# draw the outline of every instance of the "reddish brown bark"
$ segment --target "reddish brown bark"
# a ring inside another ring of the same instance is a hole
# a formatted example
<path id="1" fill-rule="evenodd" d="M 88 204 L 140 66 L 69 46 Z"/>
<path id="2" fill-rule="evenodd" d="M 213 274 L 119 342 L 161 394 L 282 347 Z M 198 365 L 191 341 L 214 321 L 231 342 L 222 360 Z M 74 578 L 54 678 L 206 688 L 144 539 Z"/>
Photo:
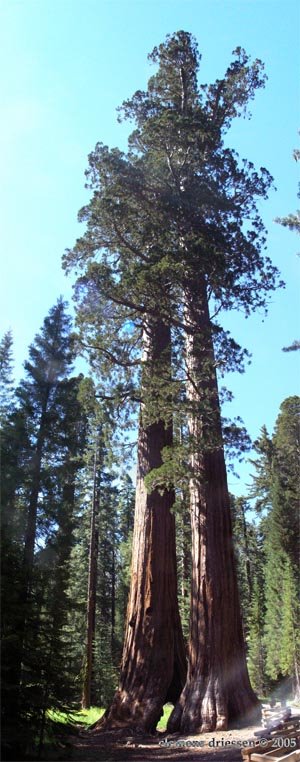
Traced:
<path id="1" fill-rule="evenodd" d="M 190 633 L 187 682 L 169 721 L 168 728 L 170 732 L 177 730 L 184 732 L 209 731 L 226 729 L 228 721 L 238 717 L 245 718 L 256 708 L 258 703 L 250 685 L 247 669 L 233 548 L 230 506 L 222 441 L 217 381 L 205 284 L 204 280 L 197 284 L 189 284 L 186 290 L 186 321 L 188 328 L 186 344 L 187 381 L 187 396 L 190 403 L 189 428 L 192 449 L 191 456 L 190 503 L 192 538 L 192 576 Z"/>
<path id="2" fill-rule="evenodd" d="M 185 681 L 186 669 L 185 652 L 177 601 L 177 587 L 174 515 L 170 512 L 174 501 L 174 490 L 164 490 L 163 495 L 156 489 L 148 494 L 145 485 L 145 478 L 150 471 L 162 464 L 162 448 L 172 443 L 172 427 L 158 416 L 154 421 L 153 409 L 150 417 L 147 409 L 148 385 L 159 372 L 158 364 L 163 374 L 163 368 L 170 358 L 170 329 L 160 322 L 147 326 L 145 338 L 144 366 L 146 370 L 146 383 L 144 376 L 138 447 L 137 481 L 131 580 L 120 681 L 113 703 L 98 727 L 105 728 L 128 727 L 132 730 L 154 731 L 162 712 L 163 704 L 168 700 L 175 702 L 179 696 Z"/>

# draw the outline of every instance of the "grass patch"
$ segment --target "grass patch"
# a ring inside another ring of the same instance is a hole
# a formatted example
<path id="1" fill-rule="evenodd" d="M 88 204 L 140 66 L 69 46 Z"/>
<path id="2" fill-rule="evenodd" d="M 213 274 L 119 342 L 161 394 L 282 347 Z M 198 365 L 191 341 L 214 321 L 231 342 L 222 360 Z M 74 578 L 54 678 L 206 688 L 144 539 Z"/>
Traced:
<path id="1" fill-rule="evenodd" d="M 55 723 L 66 725 L 70 725 L 79 724 L 87 727 L 95 723 L 99 719 L 101 718 L 105 711 L 105 709 L 100 707 L 91 707 L 90 709 L 82 710 L 75 710 L 63 711 L 56 709 L 49 709 L 47 712 L 48 719 Z M 169 717 L 173 709 L 173 705 L 168 703 L 164 705 L 163 714 L 157 726 L 157 730 L 164 731 L 166 728 Z"/>
<path id="2" fill-rule="evenodd" d="M 82 710 L 78 710 L 62 711 L 55 709 L 49 709 L 47 712 L 47 716 L 52 722 L 64 724 L 66 725 L 71 724 L 80 724 L 84 726 L 88 726 L 94 723 L 104 714 L 105 710 L 104 708 L 96 707 L 90 707 L 90 709 Z"/>
<path id="3" fill-rule="evenodd" d="M 171 713 L 173 709 L 173 704 L 168 703 L 164 705 L 163 710 L 163 715 L 159 721 L 158 725 L 157 726 L 157 730 L 163 731 L 166 730 L 167 723 Z"/>

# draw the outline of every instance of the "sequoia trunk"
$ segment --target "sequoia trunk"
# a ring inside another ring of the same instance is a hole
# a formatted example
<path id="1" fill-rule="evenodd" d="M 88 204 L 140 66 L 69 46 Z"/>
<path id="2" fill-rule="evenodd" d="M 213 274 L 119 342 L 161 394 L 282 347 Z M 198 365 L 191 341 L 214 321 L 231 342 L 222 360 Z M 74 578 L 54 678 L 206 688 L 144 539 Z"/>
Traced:
<path id="1" fill-rule="evenodd" d="M 160 467 L 162 463 L 162 449 L 172 443 L 172 427 L 158 411 L 163 398 L 158 398 L 156 418 L 153 409 L 153 400 L 155 393 L 155 384 L 151 393 L 152 381 L 170 374 L 170 329 L 160 321 L 148 321 L 145 329 L 143 367 L 142 396 L 138 444 L 137 480 L 131 581 L 119 688 L 115 695 L 112 705 L 98 726 L 102 728 L 127 727 L 134 731 L 141 730 L 150 732 L 154 730 L 162 713 L 163 704 L 168 700 L 175 702 L 180 694 L 186 677 L 186 658 L 178 608 L 174 516 L 171 511 L 174 500 L 173 489 L 146 491 L 145 478 L 152 469 Z M 153 411 L 148 414 L 150 403 Z"/>
<path id="2" fill-rule="evenodd" d="M 192 535 L 192 575 L 190 633 L 187 681 L 181 696 L 169 720 L 168 730 L 186 732 L 209 731 L 226 729 L 228 722 L 237 717 L 246 717 L 254 710 L 258 703 L 250 685 L 247 669 L 233 548 L 231 516 L 223 448 L 217 383 L 206 287 L 204 279 L 199 283 L 188 283 L 185 294 L 187 337 L 186 341 L 187 395 L 189 406 L 189 429 L 191 448 L 190 506 Z"/>

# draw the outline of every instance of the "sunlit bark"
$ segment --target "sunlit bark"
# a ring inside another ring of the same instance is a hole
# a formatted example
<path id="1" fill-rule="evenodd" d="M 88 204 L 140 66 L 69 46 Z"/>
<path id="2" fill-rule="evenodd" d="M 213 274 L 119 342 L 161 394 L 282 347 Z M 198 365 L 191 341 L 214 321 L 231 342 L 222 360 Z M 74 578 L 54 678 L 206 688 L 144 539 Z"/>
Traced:
<path id="1" fill-rule="evenodd" d="M 244 718 L 256 708 L 258 702 L 251 688 L 247 671 L 233 547 L 230 506 L 222 441 L 218 391 L 205 283 L 204 279 L 196 283 L 188 283 L 185 292 L 185 304 L 187 331 L 186 345 L 187 387 L 187 397 L 190 404 L 189 427 L 191 450 L 190 506 L 192 535 L 192 576 L 190 632 L 187 681 L 181 696 L 169 720 L 168 730 L 186 732 L 221 730 L 226 729 L 228 722 L 237 717 Z"/>
<path id="2" fill-rule="evenodd" d="M 144 339 L 144 380 L 142 384 L 142 395 L 144 389 L 144 400 L 141 406 L 138 447 L 137 479 L 131 582 L 127 614 L 120 683 L 112 704 L 99 726 L 104 729 L 124 726 L 136 730 L 153 731 L 162 713 L 163 705 L 167 700 L 175 702 L 181 693 L 186 673 L 185 652 L 178 609 L 175 540 L 175 520 L 171 511 L 174 501 L 174 493 L 172 489 L 161 492 L 157 489 L 147 493 L 144 479 L 150 471 L 162 465 L 162 448 L 172 443 L 172 425 L 159 417 L 155 421 L 147 409 L 147 386 L 159 368 L 170 367 L 170 329 L 160 321 L 146 323 Z"/>

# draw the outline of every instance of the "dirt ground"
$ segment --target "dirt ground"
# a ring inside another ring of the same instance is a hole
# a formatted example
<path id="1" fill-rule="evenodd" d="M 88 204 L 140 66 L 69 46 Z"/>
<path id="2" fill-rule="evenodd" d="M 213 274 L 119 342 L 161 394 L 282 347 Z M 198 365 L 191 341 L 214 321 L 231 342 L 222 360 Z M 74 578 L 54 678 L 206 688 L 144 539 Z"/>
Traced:
<path id="1" fill-rule="evenodd" d="M 184 736 L 177 734 L 168 737 L 165 733 L 157 733 L 154 737 L 136 738 L 130 737 L 118 738 L 116 734 L 91 731 L 82 733 L 69 739 L 72 745 L 72 762 L 132 762 L 174 762 L 242 762 L 241 752 L 242 744 L 247 745 L 249 741 L 253 740 L 255 731 L 262 728 L 258 725 L 248 727 L 219 732 L 189 736 Z"/>

